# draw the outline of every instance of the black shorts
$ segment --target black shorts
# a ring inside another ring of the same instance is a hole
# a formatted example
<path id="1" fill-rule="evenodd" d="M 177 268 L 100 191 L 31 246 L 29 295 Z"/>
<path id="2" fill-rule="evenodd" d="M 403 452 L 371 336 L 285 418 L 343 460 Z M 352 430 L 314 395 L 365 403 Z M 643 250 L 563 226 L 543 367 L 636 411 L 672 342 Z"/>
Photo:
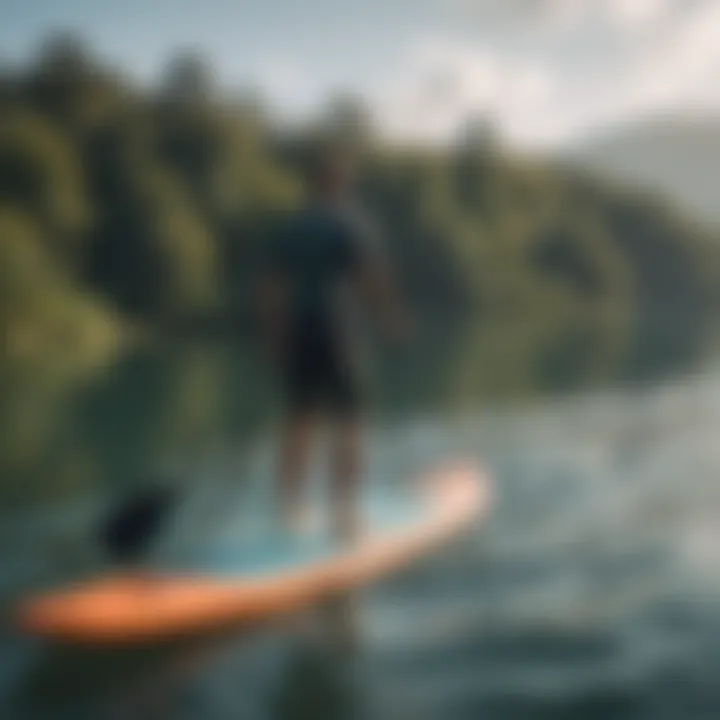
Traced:
<path id="1" fill-rule="evenodd" d="M 310 333 L 288 344 L 283 371 L 283 384 L 286 403 L 291 410 L 323 410 L 342 415 L 350 415 L 358 413 L 362 408 L 363 391 L 358 359 L 344 343 Z"/>

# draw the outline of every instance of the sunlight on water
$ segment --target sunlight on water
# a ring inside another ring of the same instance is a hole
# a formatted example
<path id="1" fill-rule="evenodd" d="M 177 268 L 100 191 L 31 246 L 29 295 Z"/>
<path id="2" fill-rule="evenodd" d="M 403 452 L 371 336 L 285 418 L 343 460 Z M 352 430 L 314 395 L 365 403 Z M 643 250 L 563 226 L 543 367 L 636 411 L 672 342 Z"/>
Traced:
<path id="1" fill-rule="evenodd" d="M 229 637 L 196 654 L 171 653 L 155 666 L 187 690 L 182 718 L 211 717 L 208 702 L 221 716 L 242 707 L 249 717 L 270 717 L 275 702 L 299 703 L 294 684 L 338 700 L 338 718 L 356 711 L 369 718 L 661 717 L 656 711 L 693 700 L 700 714 L 720 700 L 707 671 L 719 655 L 711 640 L 720 626 L 718 573 L 720 549 L 715 530 L 720 520 L 720 445 L 720 379 L 710 372 L 663 384 L 552 399 L 505 404 L 452 416 L 440 414 L 376 422 L 371 433 L 371 476 L 390 481 L 412 476 L 450 454 L 476 457 L 492 469 L 497 499 L 490 519 L 450 546 L 355 598 L 359 638 L 350 651 L 323 639 L 332 626 L 319 617 L 268 628 L 251 637 Z M 269 436 L 246 454 L 226 449 L 200 466 L 192 491 L 156 555 L 196 547 L 198 537 L 231 543 L 254 531 L 252 510 L 271 493 L 273 443 Z M 80 517 L 92 515 L 92 501 L 58 508 L 33 525 L 18 523 L 18 530 L 31 528 L 38 548 L 49 547 L 42 533 L 72 535 Z M 6 703 L 37 703 L 44 693 L 27 695 L 35 682 L 30 659 L 28 686 L 17 661 L 5 674 Z M 16 568 L 33 578 L 54 577 L 43 550 L 28 546 Z M 125 670 L 110 670 L 111 687 L 130 688 Z M 45 657 L 16 644 L 4 657 Z M 322 465 L 314 472 L 318 497 L 322 497 Z M 14 586 L 12 562 L 4 564 L 5 582 Z M 91 660 L 79 660 L 80 676 Z M 39 717 L 58 717 L 42 707 Z"/>

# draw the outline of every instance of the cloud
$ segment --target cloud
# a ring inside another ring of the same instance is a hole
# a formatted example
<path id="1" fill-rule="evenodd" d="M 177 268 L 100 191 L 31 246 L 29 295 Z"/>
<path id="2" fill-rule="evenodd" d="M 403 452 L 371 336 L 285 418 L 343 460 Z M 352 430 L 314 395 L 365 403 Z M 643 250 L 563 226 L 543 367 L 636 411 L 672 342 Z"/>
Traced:
<path id="1" fill-rule="evenodd" d="M 716 90 L 720 81 L 720 5 L 707 1 L 681 16 L 677 15 L 656 29 L 648 40 L 628 55 L 590 74 L 565 72 L 565 82 L 559 83 L 558 104 L 551 141 L 566 141 L 601 126 L 659 113 L 681 114 L 691 112 L 720 110 L 720 98 Z M 556 67 L 562 78 L 562 64 Z"/>
<path id="2" fill-rule="evenodd" d="M 616 26 L 633 30 L 645 27 L 663 20 L 673 11 L 674 3 L 670 0 L 605 0 L 603 9 L 606 15 Z"/>
<path id="3" fill-rule="evenodd" d="M 529 107 L 543 103 L 552 91 L 552 78 L 542 67 L 498 52 L 490 47 L 478 47 L 449 39 L 430 38 L 415 44 L 408 52 L 397 75 L 384 89 L 377 100 L 384 125 L 394 134 L 437 140 L 442 139 L 453 133 L 465 118 L 481 115 L 493 115 L 501 125 L 509 124 Z"/>
<path id="4" fill-rule="evenodd" d="M 491 116 L 510 140 L 529 145 L 553 145 L 566 143 L 601 126 L 662 111 L 680 113 L 693 109 L 720 109 L 720 96 L 715 89 L 720 86 L 720 3 L 710 0 L 684 6 L 670 0 L 553 0 L 545 9 L 552 12 L 586 13 L 584 21 L 580 15 L 571 16 L 576 26 L 565 45 L 550 42 L 548 38 L 531 38 L 531 45 L 524 45 L 515 38 L 501 42 L 489 37 L 474 42 L 462 36 L 427 36 L 408 47 L 395 72 L 375 98 L 386 127 L 394 134 L 434 140 L 448 138 L 469 116 Z M 587 22 L 591 16 L 604 18 L 604 29 Z M 613 39 L 611 31 L 627 39 L 624 43 Z"/>
<path id="5" fill-rule="evenodd" d="M 625 72 L 614 77 L 617 86 L 615 90 L 610 86 L 604 88 L 604 94 L 615 98 L 621 112 L 635 114 L 674 107 L 681 110 L 689 105 L 716 109 L 720 104 L 716 89 L 720 75 L 720 5 L 713 2 L 707 2 L 666 27 L 664 32 L 659 33 Z"/>
<path id="6" fill-rule="evenodd" d="M 539 21 L 546 26 L 562 30 L 576 29 L 584 24 L 601 22 L 618 28 L 637 29 L 650 25 L 668 15 L 683 0 L 440 0 L 449 11 L 462 18 L 486 21 L 493 20 L 500 22 L 534 22 Z"/>
<path id="7" fill-rule="evenodd" d="M 511 142 L 528 146 L 565 146 L 602 127 L 661 112 L 679 114 L 694 110 L 720 110 L 720 3 L 715 0 L 569 0 L 546 0 L 540 8 L 558 23 L 551 32 L 535 32 L 533 22 L 496 32 L 484 29 L 448 27 L 442 34 L 429 30 L 415 37 L 409 37 L 384 76 L 373 75 L 364 83 L 348 86 L 366 97 L 380 126 L 393 136 L 436 142 L 451 138 L 468 119 L 480 116 L 491 119 Z M 332 88 L 343 84 L 333 82 L 330 73 L 291 57 L 263 61 L 256 77 L 270 102 L 293 118 L 303 118 L 315 111 Z M 515 13 L 540 6 L 541 0 L 515 1 Z M 492 5 L 479 3 L 478 9 Z"/>
<path id="8" fill-rule="evenodd" d="M 274 108 L 283 112 L 294 118 L 301 117 L 311 114 L 323 97 L 327 90 L 314 73 L 297 61 L 283 58 L 276 58 L 262 63 L 254 75 L 254 83 L 261 89 L 262 95 L 270 104 Z"/>
<path id="9" fill-rule="evenodd" d="M 276 60 L 274 62 L 268 63 L 264 66 L 259 74 L 264 88 L 271 95 L 293 98 L 298 95 L 302 95 L 308 88 L 308 72 L 298 67 L 295 62 Z"/>

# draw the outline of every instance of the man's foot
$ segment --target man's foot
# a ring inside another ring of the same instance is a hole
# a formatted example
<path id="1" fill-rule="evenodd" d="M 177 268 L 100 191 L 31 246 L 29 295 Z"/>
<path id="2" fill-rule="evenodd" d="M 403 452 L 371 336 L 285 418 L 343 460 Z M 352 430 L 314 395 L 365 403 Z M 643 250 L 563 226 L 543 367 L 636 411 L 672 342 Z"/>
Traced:
<path id="1" fill-rule="evenodd" d="M 333 535 L 336 539 L 345 544 L 350 544 L 355 543 L 362 539 L 366 534 L 367 530 L 360 509 L 352 508 L 337 508 L 333 510 L 333 520 L 332 525 Z"/>
<path id="2" fill-rule="evenodd" d="M 285 527 L 294 535 L 301 537 L 307 537 L 318 533 L 320 529 L 320 519 L 316 508 L 303 504 L 298 504 L 290 508 L 286 508 L 284 512 L 284 517 Z"/>

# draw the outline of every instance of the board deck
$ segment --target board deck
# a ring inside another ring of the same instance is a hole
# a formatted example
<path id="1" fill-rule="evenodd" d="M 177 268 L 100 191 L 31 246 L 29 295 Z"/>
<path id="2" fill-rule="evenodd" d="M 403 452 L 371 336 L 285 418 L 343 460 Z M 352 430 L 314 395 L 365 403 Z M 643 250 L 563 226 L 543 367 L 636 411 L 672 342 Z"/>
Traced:
<path id="1" fill-rule="evenodd" d="M 395 510 L 383 514 L 382 503 L 375 503 L 374 522 L 362 539 L 348 546 L 319 545 L 295 546 L 293 552 L 275 550 L 268 556 L 236 552 L 215 555 L 213 563 L 201 562 L 193 569 L 175 569 L 142 574 L 108 575 L 25 600 L 18 609 L 18 626 L 26 632 L 59 640 L 92 643 L 136 643 L 162 640 L 192 633 L 210 632 L 231 624 L 256 621 L 297 609 L 333 594 L 360 587 L 424 555 L 488 512 L 491 484 L 486 474 L 470 462 L 455 462 L 441 467 L 412 483 L 417 501 L 399 515 Z"/>

